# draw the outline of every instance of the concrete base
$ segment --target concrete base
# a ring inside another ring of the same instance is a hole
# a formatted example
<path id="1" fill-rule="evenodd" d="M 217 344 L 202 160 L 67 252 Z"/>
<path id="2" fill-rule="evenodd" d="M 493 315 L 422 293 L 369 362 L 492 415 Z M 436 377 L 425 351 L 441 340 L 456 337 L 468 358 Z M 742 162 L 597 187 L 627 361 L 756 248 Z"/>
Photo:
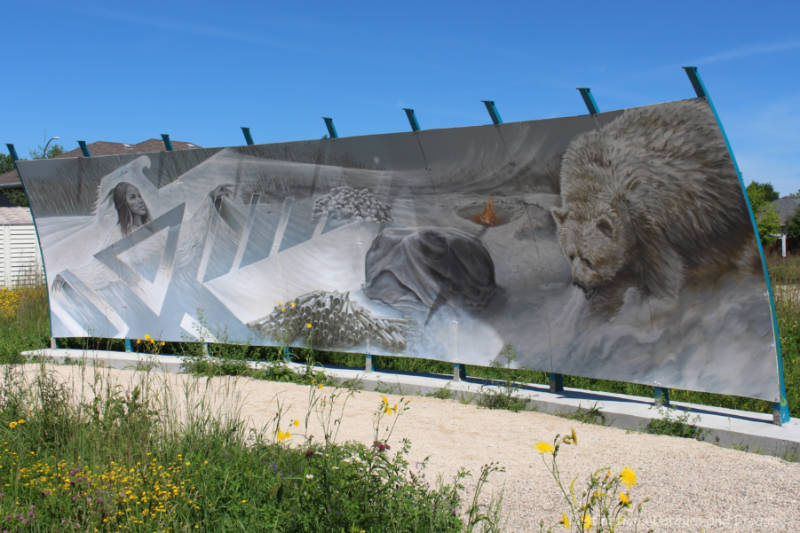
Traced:
<path id="1" fill-rule="evenodd" d="M 772 455 L 795 461 L 800 460 L 800 420 L 794 419 L 781 426 L 773 424 L 773 414 L 749 412 L 689 403 L 672 402 L 669 409 L 656 406 L 653 399 L 619 394 L 566 388 L 556 393 L 550 393 L 548 385 L 528 384 L 515 384 L 514 397 L 526 400 L 526 409 L 563 416 L 590 409 L 601 414 L 603 424 L 626 429 L 643 430 L 651 420 L 663 418 L 668 415 L 673 419 L 688 413 L 687 422 L 704 431 L 704 440 L 724 446 Z M 452 375 L 419 374 L 333 367 L 317 367 L 333 380 L 363 389 L 407 395 L 429 395 L 447 388 L 450 397 L 473 400 L 483 394 L 499 393 L 505 390 L 505 384 L 467 377 L 456 381 Z M 123 369 L 157 368 L 170 372 L 181 372 L 184 357 L 170 355 L 152 355 L 122 352 L 55 349 L 27 351 L 24 355 L 60 363 L 79 363 Z M 273 363 L 250 361 L 251 368 L 263 368 Z M 283 363 L 298 371 L 305 370 L 305 364 L 291 363 Z"/>

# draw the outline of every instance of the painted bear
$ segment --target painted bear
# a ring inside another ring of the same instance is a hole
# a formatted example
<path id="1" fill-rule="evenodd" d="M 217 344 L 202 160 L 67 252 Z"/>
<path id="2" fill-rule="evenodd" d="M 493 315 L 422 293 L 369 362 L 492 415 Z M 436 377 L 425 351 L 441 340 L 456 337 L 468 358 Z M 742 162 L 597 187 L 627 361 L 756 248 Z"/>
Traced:
<path id="1" fill-rule="evenodd" d="M 754 272 L 760 268 L 754 232 L 737 174 L 712 111 L 706 101 L 698 99 L 626 110 L 612 122 L 574 137 L 563 156 L 560 177 L 562 205 L 551 210 L 556 223 L 559 243 L 571 266 L 573 283 L 582 289 L 594 309 L 617 311 L 627 288 L 636 287 L 646 296 L 675 297 L 687 283 L 707 283 L 732 270 Z"/>

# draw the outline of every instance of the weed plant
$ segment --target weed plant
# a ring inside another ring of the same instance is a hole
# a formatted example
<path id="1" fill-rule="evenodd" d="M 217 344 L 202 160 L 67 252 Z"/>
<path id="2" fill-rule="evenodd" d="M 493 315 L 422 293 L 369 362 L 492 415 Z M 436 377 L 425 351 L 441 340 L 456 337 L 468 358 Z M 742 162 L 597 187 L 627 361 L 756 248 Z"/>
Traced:
<path id="1" fill-rule="evenodd" d="M 381 404 L 382 417 L 376 419 L 376 432 L 382 445 L 335 444 L 337 392 L 326 396 L 320 384 L 310 386 L 309 413 L 328 420 L 322 443 L 307 437 L 300 445 L 288 446 L 292 436 L 289 430 L 300 425 L 300 421 L 282 421 L 280 404 L 272 421 L 260 431 L 247 431 L 235 412 L 226 414 L 212 410 L 202 388 L 184 390 L 184 417 L 149 373 L 131 390 L 118 389 L 101 375 L 95 373 L 91 394 L 79 399 L 42 367 L 33 377 L 8 366 L 0 388 L 0 438 L 3 444 L 0 461 L 4 481 L 0 498 L 0 529 L 40 531 L 193 531 L 459 531 L 465 526 L 457 516 L 460 505 L 459 483 L 429 487 L 419 469 L 408 467 L 408 442 L 391 452 L 388 442 L 392 427 L 404 407 Z M 220 403 L 236 405 L 228 397 Z"/>

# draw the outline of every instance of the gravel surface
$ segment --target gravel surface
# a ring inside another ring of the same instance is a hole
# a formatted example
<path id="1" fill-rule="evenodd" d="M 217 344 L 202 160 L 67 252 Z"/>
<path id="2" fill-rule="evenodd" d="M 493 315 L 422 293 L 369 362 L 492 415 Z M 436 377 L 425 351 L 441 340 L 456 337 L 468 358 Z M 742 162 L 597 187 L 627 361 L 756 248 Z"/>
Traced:
<path id="1" fill-rule="evenodd" d="M 651 500 L 645 504 L 639 530 L 687 532 L 745 532 L 787 530 L 800 524 L 800 464 L 773 457 L 723 448 L 707 443 L 673 437 L 650 435 L 583 423 L 540 413 L 484 409 L 455 401 L 413 396 L 406 412 L 400 417 L 389 442 L 394 450 L 404 437 L 411 441 L 411 463 L 430 457 L 426 477 L 433 481 L 439 476 L 449 481 L 462 466 L 477 475 L 482 465 L 496 460 L 506 471 L 493 474 L 483 494 L 484 500 L 503 491 L 504 532 L 537 531 L 540 518 L 550 525 L 557 522 L 566 506 L 534 445 L 539 441 L 551 442 L 556 433 L 566 434 L 574 427 L 579 440 L 578 446 L 562 446 L 558 462 L 566 482 L 578 475 L 577 490 L 592 471 L 606 466 L 618 471 L 627 465 L 637 473 L 639 483 L 630 491 L 635 503 L 648 496 Z M 189 404 L 236 414 L 258 430 L 273 421 L 280 400 L 284 410 L 283 420 L 306 418 L 309 387 L 241 378 L 199 379 L 184 375 L 101 369 L 97 371 L 125 387 L 147 380 L 162 399 L 171 391 L 173 404 Z M 337 440 L 370 443 L 373 439 L 373 414 L 381 402 L 381 393 L 358 391 L 348 400 Z M 75 366 L 51 366 L 55 374 L 88 396 L 95 371 Z M 344 389 L 328 387 L 316 392 L 326 396 L 340 392 L 339 406 L 345 397 Z M 309 431 L 316 435 L 322 434 L 316 415 L 310 416 Z M 291 440 L 299 444 L 303 441 L 301 426 Z M 400 395 L 385 394 L 391 405 L 400 400 Z M 35 373 L 39 367 L 31 364 L 26 371 Z"/>

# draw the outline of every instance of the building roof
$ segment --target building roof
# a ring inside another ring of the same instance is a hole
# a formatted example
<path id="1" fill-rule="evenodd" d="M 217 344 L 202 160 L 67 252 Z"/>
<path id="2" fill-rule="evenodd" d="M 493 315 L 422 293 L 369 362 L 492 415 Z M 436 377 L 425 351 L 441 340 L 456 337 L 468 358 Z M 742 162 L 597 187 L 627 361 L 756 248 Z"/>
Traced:
<path id="1" fill-rule="evenodd" d="M 777 210 L 781 218 L 781 225 L 785 224 L 794 214 L 800 205 L 800 198 L 790 197 L 783 197 L 770 203 L 777 209 Z"/>
<path id="2" fill-rule="evenodd" d="M 96 156 L 111 155 L 119 155 L 133 153 L 149 153 L 166 151 L 162 140 L 153 138 L 136 144 L 130 144 L 102 141 L 98 141 L 88 144 L 87 147 L 92 157 Z M 5 173 L 0 174 L 0 189 L 5 188 L 20 187 L 21 185 L 16 169 Z M 174 151 L 190 149 L 197 149 L 201 147 L 192 143 L 180 141 L 171 141 L 172 146 Z M 60 154 L 56 158 L 73 157 L 82 157 L 82 152 L 79 148 Z"/>
<path id="3" fill-rule="evenodd" d="M 0 225 L 32 225 L 33 221 L 30 209 L 26 207 L 18 207 L 0 207 Z"/>

